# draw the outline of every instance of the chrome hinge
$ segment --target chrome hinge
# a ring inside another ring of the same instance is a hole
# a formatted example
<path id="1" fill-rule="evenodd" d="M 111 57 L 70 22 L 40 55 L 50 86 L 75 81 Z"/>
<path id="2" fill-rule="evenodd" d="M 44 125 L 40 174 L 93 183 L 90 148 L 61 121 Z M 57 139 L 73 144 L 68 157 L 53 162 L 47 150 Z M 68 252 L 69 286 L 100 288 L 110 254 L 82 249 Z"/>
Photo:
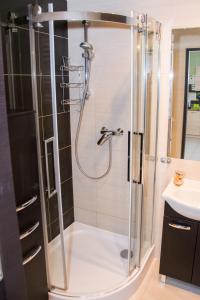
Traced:
<path id="1" fill-rule="evenodd" d="M 142 14 L 137 17 L 138 23 L 137 25 L 138 29 L 138 33 L 142 33 L 145 32 L 146 28 L 145 23 L 146 25 L 147 17 L 145 14 Z"/>

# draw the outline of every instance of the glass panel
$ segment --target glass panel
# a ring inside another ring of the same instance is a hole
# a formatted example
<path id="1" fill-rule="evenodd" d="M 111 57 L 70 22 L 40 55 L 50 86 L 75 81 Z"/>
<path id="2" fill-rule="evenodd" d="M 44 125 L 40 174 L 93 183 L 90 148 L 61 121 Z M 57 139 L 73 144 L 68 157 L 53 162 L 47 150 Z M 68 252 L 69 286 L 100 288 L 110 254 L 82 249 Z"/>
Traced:
<path id="1" fill-rule="evenodd" d="M 141 244 L 141 258 L 143 258 L 152 245 L 152 228 L 154 204 L 154 187 L 156 160 L 156 149 L 157 127 L 157 120 L 158 98 L 158 87 L 159 55 L 159 24 L 152 19 L 148 19 L 147 30 L 146 64 L 146 97 L 145 120 L 144 148 L 143 171 L 143 199 L 142 203 Z"/>
<path id="2" fill-rule="evenodd" d="M 132 216 L 131 225 L 132 229 L 131 238 L 131 248 L 134 255 L 130 267 L 130 271 L 134 270 L 135 265 L 139 266 L 140 244 L 141 218 L 142 187 L 142 155 L 143 143 L 144 121 L 144 112 L 145 90 L 145 60 L 146 26 L 146 22 L 142 23 L 140 21 L 141 30 L 135 31 L 135 43 L 136 45 L 134 53 L 135 59 L 134 72 L 135 70 L 134 84 L 135 88 L 133 108 L 134 111 L 133 116 L 133 163 L 133 172 L 132 177 L 133 181 L 132 186 Z"/>
<path id="3" fill-rule="evenodd" d="M 43 220 L 47 222 L 45 223 L 46 230 L 45 235 L 48 261 L 49 281 L 49 286 L 61 289 L 66 289 L 66 279 L 65 272 L 66 268 L 65 257 L 65 253 L 63 249 L 64 240 L 63 233 L 59 228 L 68 227 L 70 221 L 73 222 L 73 212 L 70 216 L 71 210 L 68 197 L 71 192 L 72 185 L 70 180 L 71 178 L 70 165 L 67 171 L 59 168 L 55 160 L 60 160 L 64 163 L 71 158 L 71 153 L 66 150 L 70 143 L 70 138 L 65 140 L 67 132 L 61 132 L 61 124 L 67 128 L 67 121 L 69 124 L 69 115 L 65 114 L 61 101 L 62 89 L 60 85 L 62 81 L 62 75 L 60 71 L 60 67 L 62 63 L 62 57 L 65 53 L 67 42 L 67 38 L 60 36 L 51 35 L 49 31 L 49 23 L 45 23 L 34 29 L 30 28 L 31 61 L 32 79 L 32 84 L 34 103 L 34 107 L 36 111 L 36 118 L 38 141 L 38 147 L 41 193 L 43 197 Z M 59 29 L 66 36 L 66 30 L 65 25 L 59 26 L 55 25 L 55 31 Z M 53 42 L 55 42 L 55 49 L 56 55 L 59 51 L 59 60 L 57 55 L 53 57 L 54 47 Z M 59 201 L 62 201 L 63 211 L 59 205 Z M 58 106 L 53 96 L 57 96 Z M 55 123 L 56 121 L 58 130 L 55 130 Z M 58 139 L 58 149 L 56 145 L 56 139 Z M 55 91 L 51 90 L 55 84 Z M 54 59 L 52 65 L 50 58 Z M 52 103 L 57 105 L 53 108 Z M 52 43 L 50 48 L 50 41 Z"/>
<path id="4" fill-rule="evenodd" d="M 129 27 L 110 24 L 95 23 L 89 23 L 88 32 L 88 42 L 93 48 L 93 57 L 91 63 L 91 70 L 89 90 L 90 95 L 85 104 L 81 125 L 77 150 L 80 164 L 86 176 L 79 169 L 75 155 L 75 140 L 77 136 L 77 124 L 80 119 L 80 106 L 70 106 L 73 162 L 73 180 L 75 215 L 75 225 L 74 229 L 77 234 L 72 237 L 73 251 L 78 252 L 79 265 L 75 266 L 70 260 L 69 276 L 75 284 L 78 279 L 84 282 L 84 286 L 76 286 L 76 293 L 96 293 L 113 288 L 123 281 L 127 277 L 129 220 L 129 210 L 130 198 L 129 183 L 127 179 L 128 167 L 128 133 L 131 129 L 131 82 L 130 78 L 131 52 L 131 36 Z M 84 60 L 82 56 L 85 51 L 79 46 L 84 40 L 84 30 L 81 24 L 75 28 L 73 24 L 69 24 L 69 55 L 71 64 L 77 66 L 84 66 Z M 111 169 L 108 174 L 100 179 L 94 180 L 87 177 L 95 177 L 102 176 L 108 168 L 109 156 L 109 145 L 108 140 L 101 144 L 104 138 L 113 130 L 111 151 L 112 161 Z M 85 82 L 84 72 L 70 72 L 69 76 L 70 82 Z M 75 99 L 83 95 L 83 90 L 79 91 L 70 88 L 70 99 Z M 82 253 L 76 248 L 78 236 L 80 249 L 86 249 Z M 108 131 L 105 137 L 101 127 L 106 127 Z M 123 129 L 123 135 L 117 133 L 118 128 Z M 79 276 L 73 278 L 74 269 Z M 101 272 L 101 280 L 96 280 Z M 93 248 L 86 245 L 92 244 Z"/>

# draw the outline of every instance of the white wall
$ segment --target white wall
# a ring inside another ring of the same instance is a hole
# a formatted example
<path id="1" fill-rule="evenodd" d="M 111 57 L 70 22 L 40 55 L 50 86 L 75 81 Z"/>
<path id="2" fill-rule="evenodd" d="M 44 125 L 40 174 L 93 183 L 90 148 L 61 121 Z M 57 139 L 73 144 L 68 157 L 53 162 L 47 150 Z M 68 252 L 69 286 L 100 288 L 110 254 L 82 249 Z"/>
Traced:
<path id="1" fill-rule="evenodd" d="M 100 137 L 100 131 L 103 126 L 115 130 L 121 127 L 124 131 L 124 136 L 113 137 L 112 146 L 112 167 L 110 173 L 103 179 L 96 181 L 86 178 L 78 169 L 73 155 L 73 180 L 74 194 L 75 220 L 91 225 L 122 234 L 128 234 L 129 192 L 129 184 L 127 181 L 127 147 L 128 135 L 127 133 L 131 126 L 130 111 L 130 85 L 131 87 L 130 74 L 131 67 L 130 58 L 131 48 L 130 29 L 125 27 L 116 28 L 115 26 L 100 26 L 97 24 L 88 28 L 88 37 L 89 41 L 94 47 L 95 56 L 92 62 L 91 78 L 90 83 L 91 95 L 85 106 L 80 136 L 79 151 L 81 164 L 86 172 L 92 176 L 98 176 L 106 171 L 108 163 L 109 151 L 107 142 L 102 146 L 97 146 L 97 142 Z M 72 64 L 84 64 L 82 56 L 83 51 L 79 46 L 84 39 L 82 27 L 69 26 L 69 54 Z M 91 1 L 68 1 L 68 10 L 86 10 L 105 10 L 100 0 L 99 6 L 95 6 Z M 71 126 L 72 140 L 74 140 L 76 131 L 77 124 L 78 112 L 71 112 Z M 75 97 L 75 91 L 70 90 L 71 97 Z M 76 80 L 71 74 L 71 81 Z"/>

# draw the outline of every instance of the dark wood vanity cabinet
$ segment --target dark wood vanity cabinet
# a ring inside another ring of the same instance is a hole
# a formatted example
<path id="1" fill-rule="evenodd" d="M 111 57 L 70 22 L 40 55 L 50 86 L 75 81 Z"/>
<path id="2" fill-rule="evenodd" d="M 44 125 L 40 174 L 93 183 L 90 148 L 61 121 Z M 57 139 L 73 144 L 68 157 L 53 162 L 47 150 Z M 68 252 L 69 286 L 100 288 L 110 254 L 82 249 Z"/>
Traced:
<path id="1" fill-rule="evenodd" d="M 193 274 L 192 279 L 192 283 L 196 285 L 200 286 L 200 225 L 199 223 L 199 228 L 198 232 L 196 248 L 194 263 Z"/>
<path id="2" fill-rule="evenodd" d="M 11 155 L 14 184 L 16 207 L 20 235 L 20 239 L 23 257 L 23 262 L 25 275 L 28 300 L 48 300 L 48 295 L 45 260 L 43 233 L 42 226 L 41 207 L 39 189 L 39 183 L 37 161 L 36 134 L 35 129 L 35 115 L 34 111 L 12 113 L 8 115 L 8 119 L 10 142 Z"/>
<path id="3" fill-rule="evenodd" d="M 161 251 L 160 270 L 160 274 L 167 275 L 167 276 L 200 286 L 200 223 L 194 220 L 189 219 L 181 215 L 176 212 L 166 203 L 164 216 L 163 227 L 162 244 Z"/>

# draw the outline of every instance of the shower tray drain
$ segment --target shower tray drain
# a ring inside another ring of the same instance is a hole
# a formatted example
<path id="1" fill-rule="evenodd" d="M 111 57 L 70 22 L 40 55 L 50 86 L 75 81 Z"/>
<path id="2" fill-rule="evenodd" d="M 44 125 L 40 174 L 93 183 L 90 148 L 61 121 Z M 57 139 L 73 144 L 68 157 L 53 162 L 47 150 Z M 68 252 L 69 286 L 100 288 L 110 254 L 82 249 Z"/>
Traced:
<path id="1" fill-rule="evenodd" d="M 120 252 L 120 256 L 124 259 L 128 259 L 128 249 L 124 249 Z M 131 251 L 131 255 L 130 255 L 132 259 L 133 255 L 133 251 Z"/>

